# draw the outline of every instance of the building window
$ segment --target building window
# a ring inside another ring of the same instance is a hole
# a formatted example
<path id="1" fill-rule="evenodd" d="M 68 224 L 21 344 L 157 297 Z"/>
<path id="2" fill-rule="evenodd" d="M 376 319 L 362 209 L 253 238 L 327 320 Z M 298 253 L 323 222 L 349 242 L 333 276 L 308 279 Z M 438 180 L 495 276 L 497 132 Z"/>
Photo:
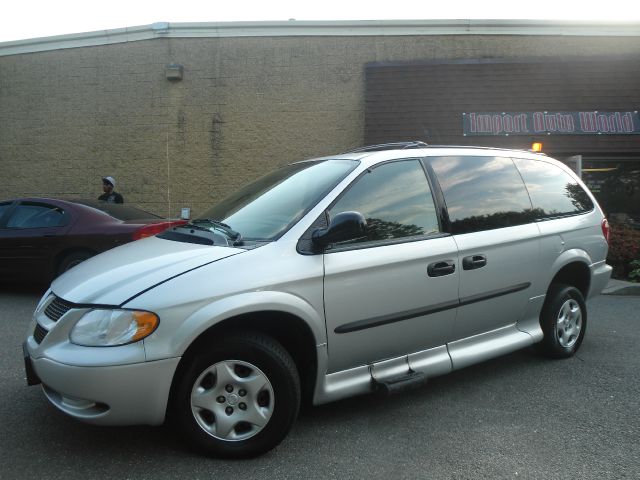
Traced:
<path id="1" fill-rule="evenodd" d="M 605 160 L 593 160 L 583 159 L 582 170 L 582 176 L 583 180 L 595 196 L 610 221 L 619 224 L 623 224 L 640 229 L 640 159 L 634 160 Z"/>

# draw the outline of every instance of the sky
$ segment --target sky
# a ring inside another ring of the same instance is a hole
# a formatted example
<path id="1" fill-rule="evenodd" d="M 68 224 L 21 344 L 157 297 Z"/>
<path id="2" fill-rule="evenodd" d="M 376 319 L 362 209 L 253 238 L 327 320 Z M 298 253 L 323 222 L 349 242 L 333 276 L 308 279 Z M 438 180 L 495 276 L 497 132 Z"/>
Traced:
<path id="1" fill-rule="evenodd" d="M 549 19 L 574 20 L 640 21 L 640 0 L 447 0 L 383 0 L 324 0 L 320 1 L 302 0 L 111 0 L 19 0 L 4 2 L 0 26 L 0 42 L 153 24 L 157 22 L 208 22 L 314 20 L 394 20 L 427 19 Z"/>

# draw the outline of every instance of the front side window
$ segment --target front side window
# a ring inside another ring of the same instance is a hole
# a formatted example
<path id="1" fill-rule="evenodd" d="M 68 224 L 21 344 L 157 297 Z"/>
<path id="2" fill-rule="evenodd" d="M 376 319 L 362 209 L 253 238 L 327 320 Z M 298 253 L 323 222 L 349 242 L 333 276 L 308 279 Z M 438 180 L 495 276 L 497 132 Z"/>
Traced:
<path id="1" fill-rule="evenodd" d="M 362 213 L 367 222 L 367 235 L 340 245 L 388 240 L 426 235 L 439 232 L 438 216 L 424 170 L 419 160 L 407 160 L 384 164 L 369 171 L 355 181 L 329 211 L 330 219 L 340 212 L 355 211 Z"/>
<path id="2" fill-rule="evenodd" d="M 434 169 L 443 192 L 451 224 L 452 233 L 460 234 L 519 225 L 532 221 L 531 203 L 523 182 L 511 158 L 475 156 L 447 156 L 429 158 Z"/>
<path id="3" fill-rule="evenodd" d="M 583 188 L 567 173 L 555 165 L 541 160 L 514 159 L 529 192 L 533 205 L 536 219 L 542 219 L 574 214 L 590 211 L 594 208 L 593 202 Z"/>
<path id="4" fill-rule="evenodd" d="M 7 228 L 39 228 L 60 226 L 63 222 L 64 218 L 64 211 L 60 208 L 52 205 L 21 203 L 12 213 L 7 223 Z"/>

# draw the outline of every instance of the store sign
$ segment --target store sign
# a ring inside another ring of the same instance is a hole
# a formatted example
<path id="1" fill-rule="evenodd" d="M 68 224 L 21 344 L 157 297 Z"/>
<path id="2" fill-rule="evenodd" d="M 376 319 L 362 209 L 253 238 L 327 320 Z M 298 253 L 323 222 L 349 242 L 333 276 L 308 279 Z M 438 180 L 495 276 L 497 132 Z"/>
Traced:
<path id="1" fill-rule="evenodd" d="M 636 111 L 601 112 L 597 111 L 583 112 L 556 112 L 544 111 L 542 112 L 479 112 L 463 113 L 463 130 L 464 136 L 482 136 L 537 135 L 621 135 L 640 134 L 640 114 Z"/>

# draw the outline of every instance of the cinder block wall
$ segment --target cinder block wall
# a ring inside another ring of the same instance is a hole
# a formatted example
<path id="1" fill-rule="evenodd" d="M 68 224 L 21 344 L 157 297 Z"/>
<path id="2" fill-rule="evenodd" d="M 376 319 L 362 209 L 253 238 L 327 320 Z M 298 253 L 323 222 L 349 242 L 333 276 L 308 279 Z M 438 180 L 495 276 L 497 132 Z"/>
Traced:
<path id="1" fill-rule="evenodd" d="M 296 160 L 343 151 L 362 144 L 364 132 L 364 66 L 366 62 L 471 58 L 525 58 L 638 54 L 640 43 L 638 37 L 477 36 L 371 37 L 304 37 L 161 39 L 0 57 L 0 200 L 18 196 L 97 197 L 101 192 L 100 176 L 113 175 L 126 202 L 162 215 L 177 216 L 181 207 L 191 207 L 196 215 L 246 182 L 278 166 Z M 184 66 L 183 81 L 168 81 L 165 76 L 165 64 L 178 63 Z"/>

